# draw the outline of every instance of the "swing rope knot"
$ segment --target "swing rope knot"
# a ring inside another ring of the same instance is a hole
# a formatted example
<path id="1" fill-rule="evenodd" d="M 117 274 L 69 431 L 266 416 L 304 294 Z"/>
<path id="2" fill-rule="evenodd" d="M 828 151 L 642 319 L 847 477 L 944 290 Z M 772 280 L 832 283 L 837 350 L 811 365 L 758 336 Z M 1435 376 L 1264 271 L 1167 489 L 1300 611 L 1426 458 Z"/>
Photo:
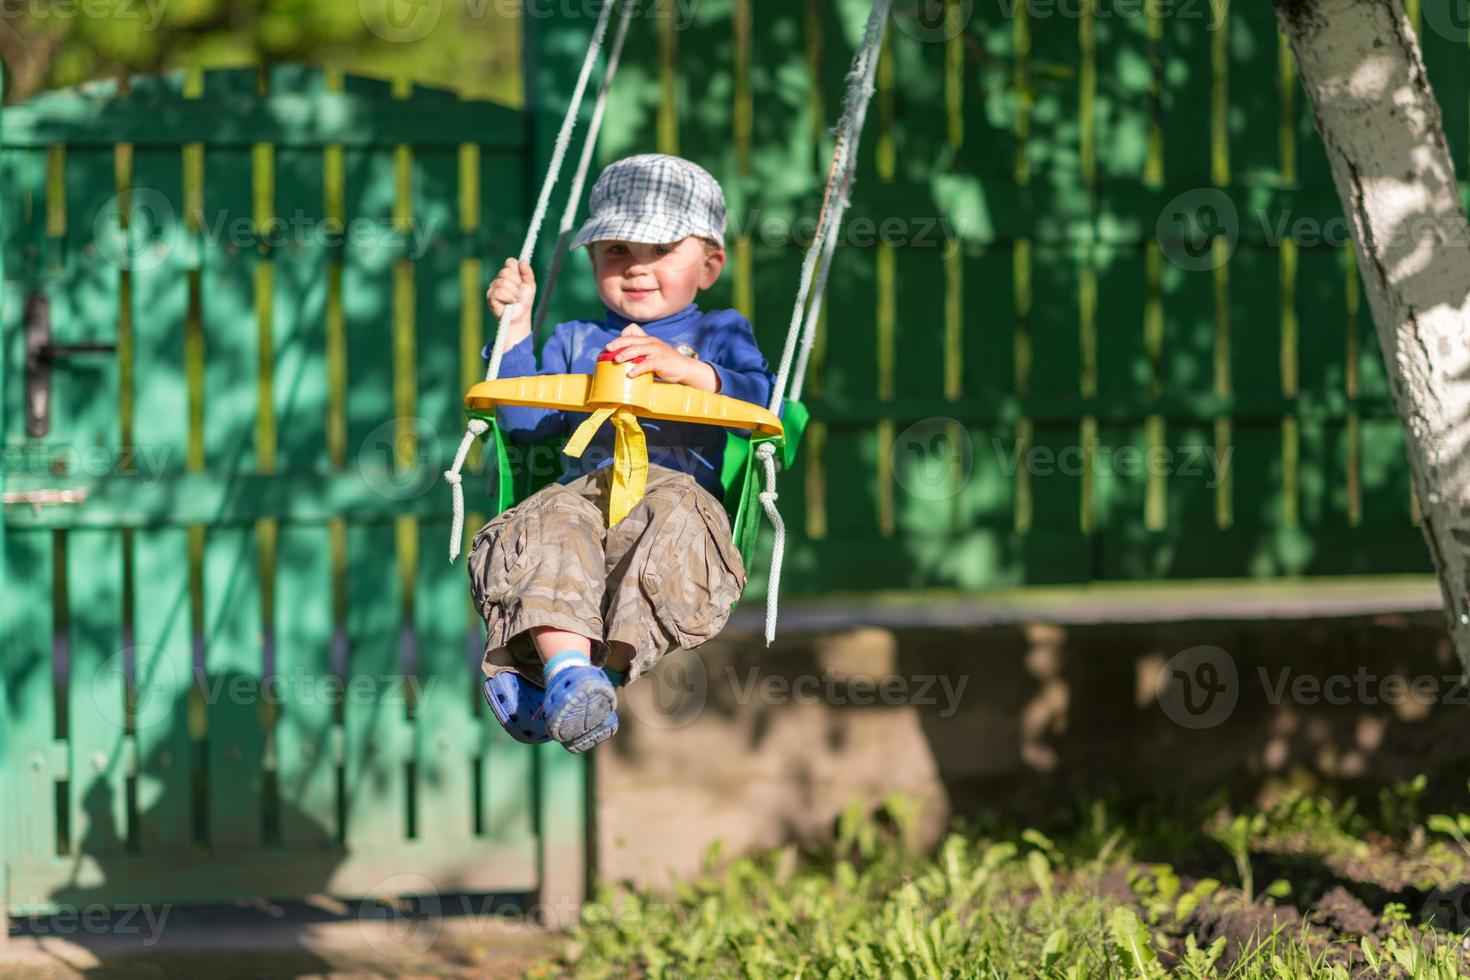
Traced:
<path id="1" fill-rule="evenodd" d="M 777 495 L 776 486 L 775 444 L 768 441 L 755 446 L 755 457 L 762 463 L 765 477 L 765 490 L 758 493 L 758 499 L 773 528 L 773 536 L 771 564 L 767 587 L 767 603 L 765 633 L 766 646 L 770 646 L 774 639 L 778 613 L 779 584 L 784 552 L 785 531 L 784 522 L 776 505 Z"/>
<path id="2" fill-rule="evenodd" d="M 452 564 L 458 557 L 463 533 L 464 513 L 463 479 L 461 471 L 475 440 L 489 431 L 489 424 L 480 418 L 471 418 L 467 424 L 466 431 L 456 452 L 451 468 L 443 472 L 444 478 L 451 488 L 452 498 L 452 523 L 449 548 L 449 560 Z"/>

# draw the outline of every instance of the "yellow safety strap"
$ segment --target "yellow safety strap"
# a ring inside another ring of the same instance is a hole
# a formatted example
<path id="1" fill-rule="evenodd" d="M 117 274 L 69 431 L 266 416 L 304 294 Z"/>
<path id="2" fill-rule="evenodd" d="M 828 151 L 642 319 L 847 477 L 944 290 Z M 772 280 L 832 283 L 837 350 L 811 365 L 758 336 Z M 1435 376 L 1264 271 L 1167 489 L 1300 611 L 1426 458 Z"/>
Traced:
<path id="1" fill-rule="evenodd" d="M 648 465 L 646 439 L 634 413 L 625 406 L 599 408 L 580 424 L 567 442 L 563 450 L 566 455 L 579 458 L 598 429 L 610 418 L 615 428 L 613 468 L 608 507 L 609 528 L 619 523 L 643 497 L 647 483 Z"/>

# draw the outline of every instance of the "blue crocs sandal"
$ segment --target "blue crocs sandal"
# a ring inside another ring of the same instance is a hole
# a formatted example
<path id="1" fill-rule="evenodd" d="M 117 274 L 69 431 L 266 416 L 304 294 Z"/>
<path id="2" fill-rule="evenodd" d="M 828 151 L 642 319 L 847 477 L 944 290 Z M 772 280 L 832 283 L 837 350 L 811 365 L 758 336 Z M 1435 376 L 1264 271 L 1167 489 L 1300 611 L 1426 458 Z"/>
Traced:
<path id="1" fill-rule="evenodd" d="M 484 696 L 493 714 L 505 730 L 518 741 L 528 744 L 538 744 L 550 741 L 542 711 L 545 698 L 545 691 L 531 683 L 517 673 L 506 670 L 484 680 L 483 687 Z"/>
<path id="2" fill-rule="evenodd" d="M 542 706 L 546 732 L 570 751 L 582 752 L 610 736 L 618 729 L 615 713 L 616 694 L 612 684 L 601 668 L 590 666 L 569 666 L 557 672 L 547 688 Z"/>
<path id="3" fill-rule="evenodd" d="M 544 708 L 545 691 L 512 671 L 503 671 L 486 679 L 483 684 L 484 695 L 493 714 L 507 732 L 518 741 L 527 744 L 541 744 L 551 740 L 547 727 Z M 610 712 L 604 722 L 564 746 L 572 753 L 581 753 L 617 733 L 619 724 L 616 712 Z"/>

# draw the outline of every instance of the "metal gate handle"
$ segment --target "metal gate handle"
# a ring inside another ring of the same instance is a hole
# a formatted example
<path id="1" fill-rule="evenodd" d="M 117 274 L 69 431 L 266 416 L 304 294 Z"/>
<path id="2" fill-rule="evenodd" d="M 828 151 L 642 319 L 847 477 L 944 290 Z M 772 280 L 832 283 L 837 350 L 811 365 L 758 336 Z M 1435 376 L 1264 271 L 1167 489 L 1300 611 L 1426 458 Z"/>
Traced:
<path id="1" fill-rule="evenodd" d="M 47 435 L 50 427 L 51 366 L 59 359 L 74 355 L 104 353 L 116 354 L 116 344 L 103 342 L 94 343 L 62 344 L 52 343 L 49 317 L 49 301 L 43 292 L 37 291 L 28 295 L 24 315 L 24 327 L 26 342 L 26 427 L 28 435 L 35 437 Z"/>

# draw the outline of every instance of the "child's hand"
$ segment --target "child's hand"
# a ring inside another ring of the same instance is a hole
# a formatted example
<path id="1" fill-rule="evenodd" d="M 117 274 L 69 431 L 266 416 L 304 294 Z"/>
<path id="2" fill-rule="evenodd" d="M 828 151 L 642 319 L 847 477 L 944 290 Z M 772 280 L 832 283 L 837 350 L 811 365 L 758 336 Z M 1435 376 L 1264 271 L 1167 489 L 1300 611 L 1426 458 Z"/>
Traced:
<path id="1" fill-rule="evenodd" d="M 627 376 L 632 377 L 652 372 L 657 377 L 666 381 L 685 384 L 713 393 L 719 390 L 718 377 L 708 363 L 681 354 L 664 341 L 648 335 L 636 324 L 631 324 L 622 331 L 621 336 L 609 342 L 605 349 L 616 353 L 615 362 L 625 362 L 639 357 L 643 360 L 628 367 Z"/>
<path id="2" fill-rule="evenodd" d="M 505 263 L 487 291 L 487 298 L 492 312 L 497 319 L 503 315 L 507 305 L 516 304 L 515 318 L 506 325 L 508 346 L 529 335 L 536 288 L 535 277 L 529 264 L 510 257 Z"/>

